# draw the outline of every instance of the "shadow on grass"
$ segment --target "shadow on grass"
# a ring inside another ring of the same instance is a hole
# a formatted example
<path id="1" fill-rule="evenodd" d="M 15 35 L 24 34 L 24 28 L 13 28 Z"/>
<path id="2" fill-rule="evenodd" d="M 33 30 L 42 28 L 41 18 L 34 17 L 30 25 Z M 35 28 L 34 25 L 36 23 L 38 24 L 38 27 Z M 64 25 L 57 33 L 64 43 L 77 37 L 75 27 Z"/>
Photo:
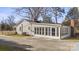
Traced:
<path id="1" fill-rule="evenodd" d="M 18 44 L 18 43 L 10 41 L 5 41 L 7 40 L 0 39 L 0 51 L 31 51 L 31 48 L 34 48 L 30 45 Z"/>
<path id="2" fill-rule="evenodd" d="M 79 37 L 71 37 L 63 39 L 64 40 L 79 40 Z"/>

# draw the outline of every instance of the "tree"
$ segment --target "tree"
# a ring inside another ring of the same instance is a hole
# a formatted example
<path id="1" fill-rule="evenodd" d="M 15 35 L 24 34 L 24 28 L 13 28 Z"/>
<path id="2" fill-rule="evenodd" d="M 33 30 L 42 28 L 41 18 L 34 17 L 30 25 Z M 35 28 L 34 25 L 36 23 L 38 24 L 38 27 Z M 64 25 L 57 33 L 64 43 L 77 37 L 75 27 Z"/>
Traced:
<path id="1" fill-rule="evenodd" d="M 47 17 L 51 17 L 51 13 L 50 15 L 51 11 L 51 7 L 44 7 L 41 12 L 41 16 L 44 18 Z"/>
<path id="2" fill-rule="evenodd" d="M 44 23 L 52 23 L 51 17 L 45 16 L 43 20 Z"/>
<path id="3" fill-rule="evenodd" d="M 15 25 L 14 18 L 15 20 L 15 17 L 11 15 L 12 16 L 7 16 L 7 18 L 6 19 L 2 18 L 0 26 L 1 29 L 0 30 L 13 30 L 13 26 Z"/>
<path id="4" fill-rule="evenodd" d="M 6 30 L 7 30 L 8 25 L 5 19 L 3 18 L 2 18 L 1 22 L 0 26 L 1 24 L 0 28 L 1 26 L 1 31 Z"/>
<path id="5" fill-rule="evenodd" d="M 65 18 L 65 20 L 77 19 L 79 18 L 79 11 L 77 7 L 73 7 L 72 9 L 71 7 Z"/>
<path id="6" fill-rule="evenodd" d="M 62 25 L 70 26 L 70 20 L 64 20 L 62 23 Z"/>
<path id="7" fill-rule="evenodd" d="M 71 7 L 65 18 L 65 22 L 63 22 L 68 24 L 67 20 L 68 21 L 70 21 L 70 23 L 69 23 L 71 26 L 71 36 L 76 36 L 74 35 L 76 32 L 75 33 L 76 29 L 74 29 L 78 27 L 76 25 L 78 25 L 79 13 L 78 7 L 73 7 L 72 9 Z M 76 20 L 73 22 L 75 22 L 74 26 L 75 24 L 75 27 L 71 24 L 71 20 Z"/>
<path id="8" fill-rule="evenodd" d="M 20 8 L 16 8 L 16 13 L 21 16 L 25 18 L 28 18 L 34 20 L 32 21 L 37 21 L 39 16 L 40 16 L 40 14 L 43 8 L 41 7 L 24 7 Z"/>
<path id="9" fill-rule="evenodd" d="M 56 22 L 54 23 L 58 23 L 58 18 L 63 17 L 64 12 L 65 14 L 65 9 L 64 8 L 56 7 L 46 7 L 48 8 L 44 8 L 42 14 L 43 17 L 47 17 L 46 16 L 50 17 L 54 17 L 54 18 Z"/>
<path id="10" fill-rule="evenodd" d="M 62 17 L 63 16 L 63 12 L 64 14 L 65 12 L 64 8 L 56 7 L 52 7 L 51 10 L 52 8 L 52 13 L 56 21 L 57 24 L 58 22 L 58 18 Z"/>
<path id="11" fill-rule="evenodd" d="M 13 26 L 15 25 L 15 17 L 12 15 L 9 16 L 8 15 L 6 21 L 10 28 L 10 30 L 13 30 Z"/>
<path id="12" fill-rule="evenodd" d="M 8 18 L 6 19 L 8 24 L 11 26 L 14 26 L 15 24 L 15 17 L 11 15 L 6 17 Z"/>
<path id="13" fill-rule="evenodd" d="M 73 7 L 68 10 L 70 11 L 68 11 L 66 16 L 65 17 L 65 21 L 64 19 L 63 24 L 67 24 L 66 25 L 70 24 L 70 20 L 78 20 L 79 18 L 79 12 L 78 7 Z"/>
<path id="14" fill-rule="evenodd" d="M 55 19 L 57 24 L 58 17 L 64 16 L 63 15 L 64 12 L 65 14 L 64 8 L 56 7 L 24 7 L 22 8 L 16 8 L 16 13 L 21 16 L 25 18 L 32 19 L 33 21 L 37 21 L 40 15 L 41 16 L 44 18 L 45 17 L 50 17 L 48 16 L 52 17 L 52 15 Z"/>

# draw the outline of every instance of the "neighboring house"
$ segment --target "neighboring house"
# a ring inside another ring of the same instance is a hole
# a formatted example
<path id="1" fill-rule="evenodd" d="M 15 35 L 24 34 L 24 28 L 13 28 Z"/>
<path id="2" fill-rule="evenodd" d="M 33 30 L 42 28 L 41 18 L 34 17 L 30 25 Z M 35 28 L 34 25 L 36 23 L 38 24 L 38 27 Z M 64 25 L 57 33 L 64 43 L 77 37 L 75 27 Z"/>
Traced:
<path id="1" fill-rule="evenodd" d="M 77 19 L 73 19 L 71 20 L 65 20 L 63 23 L 63 25 L 67 25 L 71 27 L 71 32 L 72 36 L 76 36 L 76 34 L 79 34 L 79 20 Z"/>
<path id="2" fill-rule="evenodd" d="M 34 22 L 33 22 L 29 20 L 25 20 L 27 19 L 20 21 L 16 26 L 16 30 L 17 34 L 23 35 L 21 34 L 26 34 L 39 37 L 46 37 L 54 39 L 60 39 L 65 38 L 70 36 L 70 31 L 71 33 L 70 28 L 69 26 L 64 26 L 60 24 L 44 23 Z"/>

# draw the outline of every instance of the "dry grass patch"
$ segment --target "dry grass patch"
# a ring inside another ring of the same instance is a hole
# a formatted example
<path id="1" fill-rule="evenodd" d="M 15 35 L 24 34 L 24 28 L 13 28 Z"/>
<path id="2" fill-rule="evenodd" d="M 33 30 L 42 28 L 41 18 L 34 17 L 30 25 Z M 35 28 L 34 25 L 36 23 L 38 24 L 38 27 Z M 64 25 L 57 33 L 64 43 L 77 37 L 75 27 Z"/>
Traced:
<path id="1" fill-rule="evenodd" d="M 63 39 L 64 40 L 75 42 L 79 42 L 79 37 L 72 37 Z"/>
<path id="2" fill-rule="evenodd" d="M 33 36 L 29 36 L 21 35 L 15 34 L 17 35 L 7 35 L 15 38 L 21 38 L 19 39 L 24 38 L 29 38 Z"/>

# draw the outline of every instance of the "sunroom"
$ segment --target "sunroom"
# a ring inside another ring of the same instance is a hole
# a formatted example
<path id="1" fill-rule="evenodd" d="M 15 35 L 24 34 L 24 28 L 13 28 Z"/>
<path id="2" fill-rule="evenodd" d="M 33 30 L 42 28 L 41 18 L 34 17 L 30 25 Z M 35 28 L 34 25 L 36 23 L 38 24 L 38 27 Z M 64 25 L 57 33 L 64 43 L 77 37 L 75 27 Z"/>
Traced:
<path id="1" fill-rule="evenodd" d="M 36 24 L 32 24 L 32 29 L 33 27 L 32 32 L 33 30 L 33 36 L 41 37 L 45 37 L 55 39 L 62 39 L 70 36 L 70 27 L 69 26 L 65 26 L 58 24 L 54 24 L 40 23 L 34 23 Z"/>

